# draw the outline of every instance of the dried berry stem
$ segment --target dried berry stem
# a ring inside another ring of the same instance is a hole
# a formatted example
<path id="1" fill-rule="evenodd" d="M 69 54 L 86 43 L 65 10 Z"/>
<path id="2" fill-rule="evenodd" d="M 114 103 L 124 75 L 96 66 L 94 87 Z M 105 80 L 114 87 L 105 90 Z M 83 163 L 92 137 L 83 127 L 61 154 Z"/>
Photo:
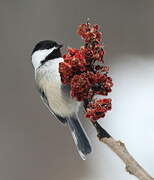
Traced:
<path id="1" fill-rule="evenodd" d="M 126 167 L 126 171 L 135 176 L 139 179 L 142 180 L 154 180 L 154 178 L 151 177 L 139 164 L 132 156 L 127 150 L 125 144 L 120 141 L 116 141 L 106 130 L 102 128 L 98 122 L 92 122 L 92 123 L 96 129 L 97 133 L 98 133 L 97 136 L 100 142 L 102 142 L 106 144 L 118 157 L 125 163 Z"/>
<path id="2" fill-rule="evenodd" d="M 117 154 L 126 165 L 126 170 L 131 174 L 137 177 L 141 180 L 154 180 L 135 160 L 129 153 L 126 148 L 124 144 L 119 141 L 117 141 L 104 129 L 100 125 L 97 120 L 104 117 L 107 111 L 111 110 L 112 106 L 111 103 L 111 99 L 107 98 L 99 99 L 93 99 L 94 95 L 98 95 L 107 96 L 112 90 L 113 83 L 112 78 L 107 75 L 109 70 L 108 66 L 104 66 L 104 51 L 102 43 L 102 34 L 99 30 L 99 26 L 90 24 L 88 19 L 86 24 L 81 24 L 78 28 L 77 32 L 81 37 L 84 41 L 84 46 L 81 46 L 80 50 L 72 48 L 68 48 L 68 53 L 63 56 L 64 62 L 59 63 L 59 70 L 61 77 L 62 83 L 70 85 L 71 89 L 70 93 L 72 97 L 79 101 L 84 101 L 84 107 L 86 111 L 85 113 L 85 117 L 89 118 L 97 131 L 99 140 L 107 145 L 111 150 Z M 95 65 L 95 62 L 101 64 L 103 65 Z"/>

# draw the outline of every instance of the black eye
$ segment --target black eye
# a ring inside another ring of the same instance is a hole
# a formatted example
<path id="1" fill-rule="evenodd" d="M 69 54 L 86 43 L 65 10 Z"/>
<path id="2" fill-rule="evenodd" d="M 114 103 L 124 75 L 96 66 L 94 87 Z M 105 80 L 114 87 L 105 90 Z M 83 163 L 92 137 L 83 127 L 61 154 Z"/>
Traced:
<path id="1" fill-rule="evenodd" d="M 45 48 L 49 49 L 52 48 L 51 45 L 52 44 L 47 44 L 47 47 Z"/>

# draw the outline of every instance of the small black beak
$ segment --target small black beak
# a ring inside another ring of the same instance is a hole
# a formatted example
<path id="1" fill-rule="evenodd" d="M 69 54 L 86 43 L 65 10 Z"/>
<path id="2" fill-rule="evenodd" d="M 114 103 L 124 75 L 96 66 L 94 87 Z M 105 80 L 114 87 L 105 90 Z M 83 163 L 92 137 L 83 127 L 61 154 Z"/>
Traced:
<path id="1" fill-rule="evenodd" d="M 59 49 L 63 47 L 63 45 L 62 44 L 58 44 L 57 47 Z"/>

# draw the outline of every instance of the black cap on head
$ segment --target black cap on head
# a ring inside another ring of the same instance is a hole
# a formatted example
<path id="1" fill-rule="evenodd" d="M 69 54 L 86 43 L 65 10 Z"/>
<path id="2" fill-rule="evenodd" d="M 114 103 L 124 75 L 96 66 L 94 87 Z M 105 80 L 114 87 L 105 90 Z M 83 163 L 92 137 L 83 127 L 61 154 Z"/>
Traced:
<path id="1" fill-rule="evenodd" d="M 54 47 L 61 48 L 62 46 L 63 45 L 59 45 L 57 42 L 50 40 L 45 40 L 43 41 L 39 41 L 41 42 L 37 43 L 32 52 L 32 55 L 35 51 L 39 50 L 50 49 Z"/>

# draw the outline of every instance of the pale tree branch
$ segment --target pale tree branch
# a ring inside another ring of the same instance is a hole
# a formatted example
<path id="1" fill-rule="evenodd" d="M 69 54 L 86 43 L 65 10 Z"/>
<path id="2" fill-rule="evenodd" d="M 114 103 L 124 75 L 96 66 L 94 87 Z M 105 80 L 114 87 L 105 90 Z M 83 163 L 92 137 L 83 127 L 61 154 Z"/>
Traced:
<path id="1" fill-rule="evenodd" d="M 126 171 L 135 176 L 140 180 L 154 180 L 144 169 L 131 155 L 128 151 L 125 145 L 125 144 L 120 141 L 116 141 L 107 131 L 100 126 L 98 122 L 93 122 L 93 124 L 96 129 L 98 134 L 97 134 L 99 141 L 104 143 L 116 154 L 117 154 L 120 159 L 125 163 L 126 167 Z"/>

